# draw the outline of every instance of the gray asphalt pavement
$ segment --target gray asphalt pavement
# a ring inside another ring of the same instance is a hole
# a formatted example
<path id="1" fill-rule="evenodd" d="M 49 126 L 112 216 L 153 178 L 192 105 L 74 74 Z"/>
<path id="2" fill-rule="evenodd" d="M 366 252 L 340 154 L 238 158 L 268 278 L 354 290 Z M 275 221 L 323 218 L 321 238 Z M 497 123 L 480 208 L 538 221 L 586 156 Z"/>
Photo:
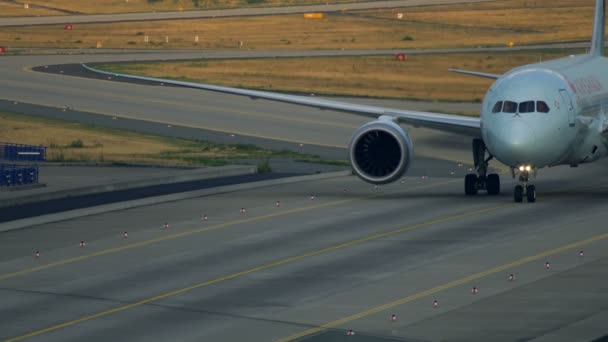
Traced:
<path id="1" fill-rule="evenodd" d="M 256 138 L 284 141 L 286 146 L 315 145 L 333 148 L 345 148 L 353 131 L 368 120 L 354 115 L 329 111 L 324 111 L 286 104 L 259 100 L 253 101 L 247 98 L 183 88 L 171 87 L 145 86 L 26 71 L 28 67 L 58 63 L 112 60 L 180 58 L 200 58 L 200 52 L 179 53 L 169 52 L 159 54 L 121 55 L 30 56 L 6 57 L 0 67 L 4 76 L 0 81 L 3 98 L 10 100 L 17 106 L 22 102 L 99 114 L 119 120 L 123 118 L 150 121 L 172 126 L 182 126 Z M 218 51 L 204 53 L 209 56 L 244 56 L 297 55 L 303 52 Z M 402 108 L 424 108 L 437 110 L 444 109 L 449 113 L 450 103 L 423 103 L 389 100 L 390 105 Z M 425 151 L 423 142 L 417 152 L 433 157 L 444 157 L 432 149 Z M 434 133 L 416 130 L 411 133 L 421 141 L 424 134 L 436 141 Z M 468 146 L 469 142 L 459 137 L 451 137 L 452 142 L 460 141 Z M 469 158 L 465 156 L 444 156 L 452 159 Z M 311 52 L 316 55 L 328 54 L 333 52 Z M 478 104 L 471 104 L 471 108 L 477 108 Z M 343 52 L 334 50 L 337 55 Z"/>
<path id="2" fill-rule="evenodd" d="M 103 81 L 30 71 L 32 67 L 71 63 L 85 63 L 137 60 L 153 60 L 176 59 L 308 56 L 388 54 L 396 52 L 391 50 L 261 51 L 227 50 L 223 51 L 175 51 L 122 53 L 93 55 L 5 56 L 0 64 L 0 72 L 4 75 L 0 80 L 1 98 L 12 101 L 16 111 L 21 102 L 39 105 L 67 109 L 65 118 L 74 118 L 73 111 L 97 114 L 119 121 L 126 119 L 142 120 L 168 126 L 179 126 L 256 140 L 281 141 L 285 143 L 285 148 L 304 146 L 314 146 L 337 149 L 346 147 L 353 131 L 368 120 L 350 114 L 319 110 L 281 103 L 277 103 L 185 88 L 154 86 L 144 86 L 107 80 Z M 467 139 L 421 129 L 410 131 L 416 145 L 415 150 L 418 155 L 454 160 L 470 160 L 469 152 L 461 153 L 457 151 L 467 150 L 470 143 Z M 362 102 L 389 107 L 447 112 L 477 111 L 480 104 L 444 103 L 372 99 L 349 99 L 345 101 Z M 455 50 L 441 49 L 442 50 L 404 51 L 408 53 L 448 52 Z M 507 48 L 463 49 L 458 51 L 503 50 Z M 129 120 L 125 120 L 123 127 L 135 126 Z M 549 45 L 564 47 L 571 45 Z"/>
<path id="3" fill-rule="evenodd" d="M 462 194 L 462 177 L 466 171 L 460 167 L 454 176 L 431 176 L 423 180 L 415 170 L 404 182 L 375 188 L 351 176 L 212 196 L 104 214 L 0 234 L 0 338 L 39 341 L 170 341 L 269 341 L 273 340 L 342 341 L 349 328 L 357 333 L 355 341 L 512 341 L 517 340 L 588 341 L 607 333 L 602 319 L 608 310 L 607 284 L 608 236 L 603 223 L 608 218 L 603 204 L 607 196 L 606 161 L 577 168 L 553 168 L 542 171 L 538 180 L 539 200 L 536 204 L 513 204 L 510 192 L 514 182 L 503 176 L 504 195 L 467 197 Z M 447 173 L 454 165 L 448 162 L 434 166 L 436 173 Z M 202 213 L 208 214 L 209 222 L 200 222 Z M 164 221 L 171 223 L 168 231 L 161 228 Z M 77 246 L 80 240 L 88 242 L 84 249 Z M 33 254 L 37 249 L 42 254 L 37 260 Z M 388 319 L 395 312 L 398 321 Z M 480 290 L 471 295 L 472 286 Z M 511 272 L 517 279 L 508 281 Z"/>
<path id="4" fill-rule="evenodd" d="M 503 196 L 462 196 L 465 167 L 456 167 L 456 161 L 470 161 L 469 139 L 414 128 L 411 132 L 418 154 L 438 159 L 417 158 L 406 180 L 377 189 L 352 177 L 301 183 L 166 203 L 64 221 L 0 234 L 0 339 L 44 341 L 170 341 L 269 341 L 273 340 L 342 341 L 348 328 L 356 332 L 348 341 L 388 341 L 392 340 L 455 341 L 588 341 L 606 334 L 608 237 L 604 226 L 608 179 L 606 161 L 577 168 L 542 169 L 536 181 L 539 203 L 513 205 L 511 195 L 513 182 L 503 174 Z M 139 85 L 31 72 L 29 66 L 104 61 L 214 57 L 394 53 L 383 51 L 293 51 L 188 51 L 80 56 L 28 56 L 2 57 L 0 65 L 2 97 L 21 107 L 23 102 L 103 115 L 114 120 L 131 119 L 286 142 L 287 147 L 301 144 L 341 149 L 354 129 L 367 120 L 355 116 L 183 88 Z M 351 99 L 396 107 L 451 112 L 456 105 L 475 109 L 477 105 Z M 201 222 L 201 214 L 208 214 L 209 222 Z M 506 279 L 511 272 L 517 277 L 513 282 Z M 170 222 L 171 229 L 163 230 L 163 222 Z M 83 249 L 77 245 L 82 239 L 88 243 Z M 398 321 L 388 320 L 394 312 Z M 471 295 L 474 285 L 480 292 Z"/>
<path id="5" fill-rule="evenodd" d="M 76 23 L 111 22 L 130 21 L 157 20 L 184 19 L 207 18 L 243 16 L 288 14 L 311 12 L 334 12 L 344 10 L 407 7 L 425 5 L 455 3 L 473 3 L 491 0 L 391 0 L 387 1 L 373 1 L 356 3 L 330 4 L 317 5 L 303 6 L 270 7 L 229 9 L 221 10 L 208 10 L 161 12 L 129 13 L 109 14 L 32 17 L 8 17 L 0 19 L 0 26 L 15 26 Z"/>
<path id="6" fill-rule="evenodd" d="M 0 100 L 0 110 L 48 118 L 58 119 L 133 131 L 163 136 L 173 137 L 196 140 L 203 140 L 223 144 L 252 144 L 259 147 L 274 150 L 291 150 L 328 159 L 341 160 L 347 160 L 347 153 L 345 148 L 320 146 L 316 145 L 301 145 L 274 139 L 234 134 L 227 132 L 220 132 L 196 127 L 177 125 L 169 125 L 163 123 L 139 119 L 117 118 L 105 115 L 77 110 L 71 108 L 69 109 L 20 103 L 16 104 L 12 101 Z M 331 170 L 329 166 L 297 163 L 300 171 L 295 171 L 292 166 L 284 160 L 276 159 L 270 159 L 272 168 L 281 172 L 298 172 L 311 173 Z M 259 160 L 243 160 L 243 164 L 257 164 Z M 234 163 L 242 163 L 235 159 Z"/>

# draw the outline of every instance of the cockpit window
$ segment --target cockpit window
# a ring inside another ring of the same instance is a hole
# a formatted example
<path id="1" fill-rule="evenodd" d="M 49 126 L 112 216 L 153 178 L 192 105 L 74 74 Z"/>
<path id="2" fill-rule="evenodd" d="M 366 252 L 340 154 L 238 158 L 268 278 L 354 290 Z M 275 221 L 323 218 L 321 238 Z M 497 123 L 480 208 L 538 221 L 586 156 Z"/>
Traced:
<path id="1" fill-rule="evenodd" d="M 492 110 L 492 113 L 499 113 L 501 111 L 503 104 L 503 102 L 501 101 L 497 101 Z"/>
<path id="2" fill-rule="evenodd" d="M 537 101 L 536 104 L 537 111 L 543 113 L 548 113 L 550 110 L 547 104 L 543 101 Z"/>
<path id="3" fill-rule="evenodd" d="M 519 113 L 530 113 L 535 111 L 535 106 L 534 101 L 524 101 L 526 102 L 521 102 L 519 105 Z"/>
<path id="4" fill-rule="evenodd" d="M 503 107 L 503 112 L 508 113 L 516 113 L 518 105 L 517 104 L 517 103 L 510 101 L 505 101 Z"/>

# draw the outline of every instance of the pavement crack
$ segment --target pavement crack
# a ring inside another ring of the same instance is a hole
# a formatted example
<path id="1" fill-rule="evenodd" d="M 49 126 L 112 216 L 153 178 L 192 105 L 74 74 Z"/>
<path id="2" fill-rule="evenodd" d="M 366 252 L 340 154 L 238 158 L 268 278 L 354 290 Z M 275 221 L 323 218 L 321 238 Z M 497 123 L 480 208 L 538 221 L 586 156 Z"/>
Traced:
<path id="1" fill-rule="evenodd" d="M 78 299 L 83 299 L 109 302 L 123 305 L 131 303 L 130 301 L 123 301 L 114 299 L 95 296 L 86 295 L 69 293 L 64 293 L 48 291 L 27 290 L 23 289 L 7 288 L 1 288 L 0 286 L 0 291 L 5 291 L 9 292 L 29 294 L 46 295 Z"/>
<path id="2" fill-rule="evenodd" d="M 561 277 L 579 268 L 595 264 L 604 262 L 605 258 L 604 258 L 570 266 L 558 271 L 554 271 L 549 275 L 524 283 L 514 284 L 510 287 L 479 299 L 473 300 L 469 303 L 464 305 L 456 306 L 448 310 L 443 311 L 439 314 L 429 316 L 421 320 L 413 321 L 405 326 L 405 328 L 412 328 L 418 325 L 452 315 L 458 315 L 458 312 L 474 306 L 479 306 L 497 299 L 499 297 L 508 295 L 514 291 L 521 291 L 547 281 L 552 278 Z M 559 325 L 545 330 L 534 336 L 528 336 L 523 339 L 530 340 L 539 338 L 584 320 L 603 311 L 608 310 L 608 306 L 604 305 L 598 310 L 586 315 L 579 317 L 575 320 L 565 325 Z M 495 305 L 486 304 L 486 307 L 491 307 Z"/>
<path id="3" fill-rule="evenodd" d="M 149 306 L 172 310 L 184 312 L 197 313 L 197 314 L 210 315 L 231 318 L 252 320 L 262 322 L 277 323 L 291 325 L 304 328 L 310 328 L 317 327 L 317 325 L 286 320 L 282 320 L 258 317 L 248 315 L 238 314 L 226 312 L 206 310 L 188 307 L 181 307 L 172 305 L 155 303 L 148 303 L 143 306 Z"/>
<path id="4" fill-rule="evenodd" d="M 317 325 L 297 322 L 294 321 L 271 319 L 218 311 L 205 310 L 187 307 L 181 307 L 172 305 L 155 303 L 147 303 L 141 306 L 154 307 L 177 311 L 224 317 L 231 318 L 244 319 L 265 322 L 286 324 L 304 328 L 310 328 L 317 327 Z M 70 293 L 64 293 L 48 291 L 31 290 L 0 287 L 0 291 L 3 291 L 17 293 L 55 296 L 68 298 L 90 300 L 107 302 L 122 305 L 129 305 L 137 302 L 137 300 L 128 301 L 120 300 L 104 297 Z"/>

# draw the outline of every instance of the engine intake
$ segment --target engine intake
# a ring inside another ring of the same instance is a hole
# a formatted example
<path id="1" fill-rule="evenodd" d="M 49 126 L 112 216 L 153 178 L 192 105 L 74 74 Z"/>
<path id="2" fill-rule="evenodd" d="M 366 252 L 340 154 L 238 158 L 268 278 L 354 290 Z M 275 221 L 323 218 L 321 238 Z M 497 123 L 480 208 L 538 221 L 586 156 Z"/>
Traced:
<path id="1" fill-rule="evenodd" d="M 354 132 L 349 147 L 350 161 L 355 173 L 365 181 L 374 184 L 384 184 L 392 182 L 400 178 L 407 170 L 409 166 L 412 154 L 413 144 L 407 133 L 396 123 L 391 120 L 381 119 L 367 123 Z"/>

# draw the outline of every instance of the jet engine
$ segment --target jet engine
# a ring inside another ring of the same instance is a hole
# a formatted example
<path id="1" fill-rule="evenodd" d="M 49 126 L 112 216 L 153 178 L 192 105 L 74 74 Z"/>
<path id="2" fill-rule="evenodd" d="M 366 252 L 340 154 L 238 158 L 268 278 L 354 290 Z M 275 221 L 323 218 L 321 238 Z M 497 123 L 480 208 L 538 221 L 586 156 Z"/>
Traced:
<path id="1" fill-rule="evenodd" d="M 413 144 L 407 132 L 400 127 L 391 117 L 380 117 L 380 119 L 365 124 L 354 132 L 349 145 L 350 161 L 356 175 L 365 181 L 374 184 L 384 184 L 392 182 L 400 178 L 407 170 L 413 155 Z"/>

